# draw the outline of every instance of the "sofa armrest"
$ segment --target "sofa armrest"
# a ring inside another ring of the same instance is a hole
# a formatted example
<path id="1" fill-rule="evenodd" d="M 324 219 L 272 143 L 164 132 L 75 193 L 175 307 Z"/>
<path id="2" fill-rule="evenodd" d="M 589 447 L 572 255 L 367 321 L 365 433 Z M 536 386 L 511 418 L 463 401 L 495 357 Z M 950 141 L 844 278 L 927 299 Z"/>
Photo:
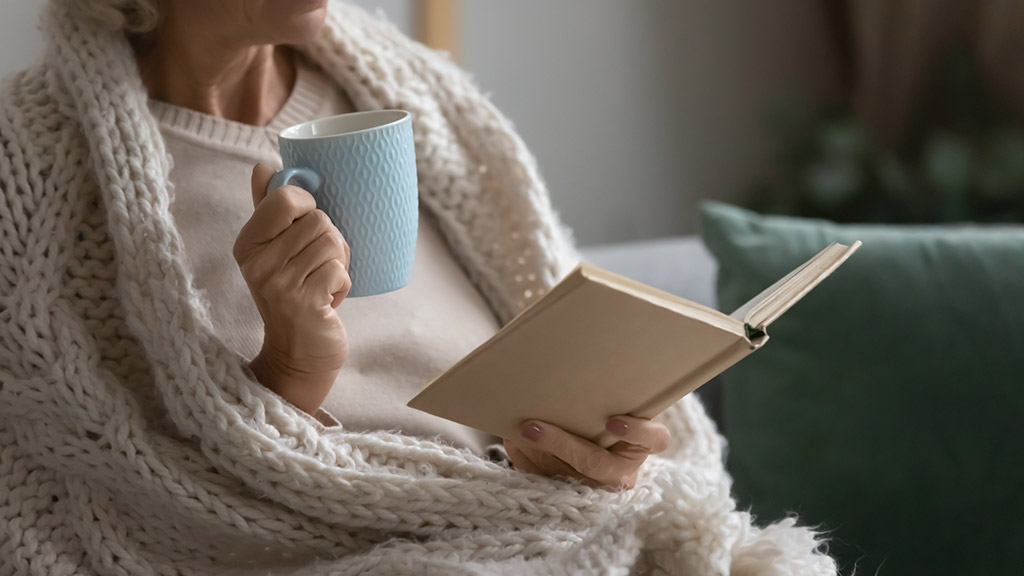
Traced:
<path id="1" fill-rule="evenodd" d="M 703 305 L 715 307 L 716 302 L 714 288 L 718 265 L 698 237 L 687 236 L 585 247 L 580 250 L 584 258 L 596 265 L 665 291 L 678 295 Z"/>

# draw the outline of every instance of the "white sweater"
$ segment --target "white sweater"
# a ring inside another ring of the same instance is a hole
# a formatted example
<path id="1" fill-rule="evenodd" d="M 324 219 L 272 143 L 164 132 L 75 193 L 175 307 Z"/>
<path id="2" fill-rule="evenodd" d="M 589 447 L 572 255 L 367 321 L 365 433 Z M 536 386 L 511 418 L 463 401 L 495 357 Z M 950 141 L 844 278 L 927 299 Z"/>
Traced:
<path id="1" fill-rule="evenodd" d="M 519 473 L 455 448 L 404 435 L 326 428 L 253 380 L 244 359 L 216 338 L 205 306 L 195 289 L 170 211 L 169 158 L 125 38 L 74 18 L 66 0 L 56 1 L 45 25 L 48 47 L 43 63 L 8 80 L 0 91 L 0 574 L 267 574 L 424 574 L 835 574 L 813 533 L 785 521 L 758 530 L 735 506 L 722 462 L 722 442 L 695 396 L 686 398 L 663 414 L 676 439 L 664 456 L 647 461 L 634 491 L 615 493 Z M 302 49 L 363 109 L 400 108 L 413 112 L 421 203 L 431 210 L 457 259 L 503 323 L 554 284 L 577 260 L 555 215 L 532 158 L 509 124 L 452 63 L 353 7 L 333 6 L 323 33 Z"/>
<path id="2" fill-rule="evenodd" d="M 437 228 L 434 217 L 425 207 L 420 214 L 414 270 L 408 287 L 371 298 L 347 298 L 337 310 L 349 336 L 350 353 L 318 416 L 328 426 L 338 422 L 353 431 L 390 430 L 421 437 L 435 437 L 481 455 L 487 445 L 498 441 L 490 435 L 405 406 L 423 386 L 498 331 L 497 319 L 456 261 Z M 281 168 L 276 135 L 284 128 L 306 120 L 354 111 L 352 103 L 324 74 L 302 58 L 297 58 L 297 75 L 291 95 L 273 120 L 260 128 L 151 100 L 150 109 L 158 121 L 165 145 L 174 162 L 169 176 L 174 192 L 171 213 L 183 245 L 196 290 L 204 296 L 214 331 L 229 349 L 251 360 L 258 352 L 263 342 L 263 322 L 230 251 L 236 236 L 253 211 L 249 189 L 252 166 L 258 162 Z"/>

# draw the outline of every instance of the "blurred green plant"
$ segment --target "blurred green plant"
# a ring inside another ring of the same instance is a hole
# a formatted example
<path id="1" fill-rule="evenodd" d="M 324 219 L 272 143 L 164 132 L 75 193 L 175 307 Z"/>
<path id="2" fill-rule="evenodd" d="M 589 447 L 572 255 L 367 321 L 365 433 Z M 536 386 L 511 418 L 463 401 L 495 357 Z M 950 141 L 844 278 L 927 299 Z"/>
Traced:
<path id="1" fill-rule="evenodd" d="M 987 98 L 975 59 L 968 50 L 952 52 L 931 103 L 935 113 L 910 153 L 900 156 L 874 142 L 848 107 L 812 115 L 794 100 L 775 111 L 772 122 L 781 145 L 778 176 L 755 189 L 752 206 L 764 212 L 823 218 L 841 222 L 919 223 L 924 222 L 1024 222 L 1024 133 Z"/>

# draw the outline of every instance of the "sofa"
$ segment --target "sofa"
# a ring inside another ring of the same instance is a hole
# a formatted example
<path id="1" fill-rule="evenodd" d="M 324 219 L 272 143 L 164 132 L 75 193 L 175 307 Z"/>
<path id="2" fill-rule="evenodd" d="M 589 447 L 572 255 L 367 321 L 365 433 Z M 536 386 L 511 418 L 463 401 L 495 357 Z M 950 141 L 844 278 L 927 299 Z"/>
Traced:
<path id="1" fill-rule="evenodd" d="M 697 391 L 728 442 L 727 466 L 739 508 L 749 510 L 763 524 L 791 515 L 823 532 L 843 574 L 991 575 L 1019 573 L 1024 565 L 1024 527 L 1017 518 L 1024 509 L 1024 378 L 1024 227 L 1017 225 L 837 225 L 828 221 L 763 215 L 727 205 L 708 203 L 701 210 L 701 238 L 681 237 L 583 248 L 584 258 L 600 266 L 728 313 L 832 242 L 864 241 L 851 259 L 768 328 L 771 342 Z"/>

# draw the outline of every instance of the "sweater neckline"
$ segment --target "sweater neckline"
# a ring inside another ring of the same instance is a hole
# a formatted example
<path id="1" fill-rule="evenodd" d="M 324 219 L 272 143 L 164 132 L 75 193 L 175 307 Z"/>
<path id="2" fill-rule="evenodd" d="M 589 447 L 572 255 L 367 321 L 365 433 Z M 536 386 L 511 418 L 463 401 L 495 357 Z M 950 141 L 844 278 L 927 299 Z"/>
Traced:
<path id="1" fill-rule="evenodd" d="M 322 108 L 329 90 L 333 88 L 329 80 L 302 57 L 296 53 L 296 76 L 293 88 L 283 106 L 269 123 L 261 127 L 215 116 L 184 107 L 153 99 L 148 100 L 149 107 L 162 129 L 207 143 L 224 145 L 228 147 L 264 151 L 268 145 L 273 153 L 277 154 L 277 136 L 280 131 L 292 125 L 313 119 Z"/>

